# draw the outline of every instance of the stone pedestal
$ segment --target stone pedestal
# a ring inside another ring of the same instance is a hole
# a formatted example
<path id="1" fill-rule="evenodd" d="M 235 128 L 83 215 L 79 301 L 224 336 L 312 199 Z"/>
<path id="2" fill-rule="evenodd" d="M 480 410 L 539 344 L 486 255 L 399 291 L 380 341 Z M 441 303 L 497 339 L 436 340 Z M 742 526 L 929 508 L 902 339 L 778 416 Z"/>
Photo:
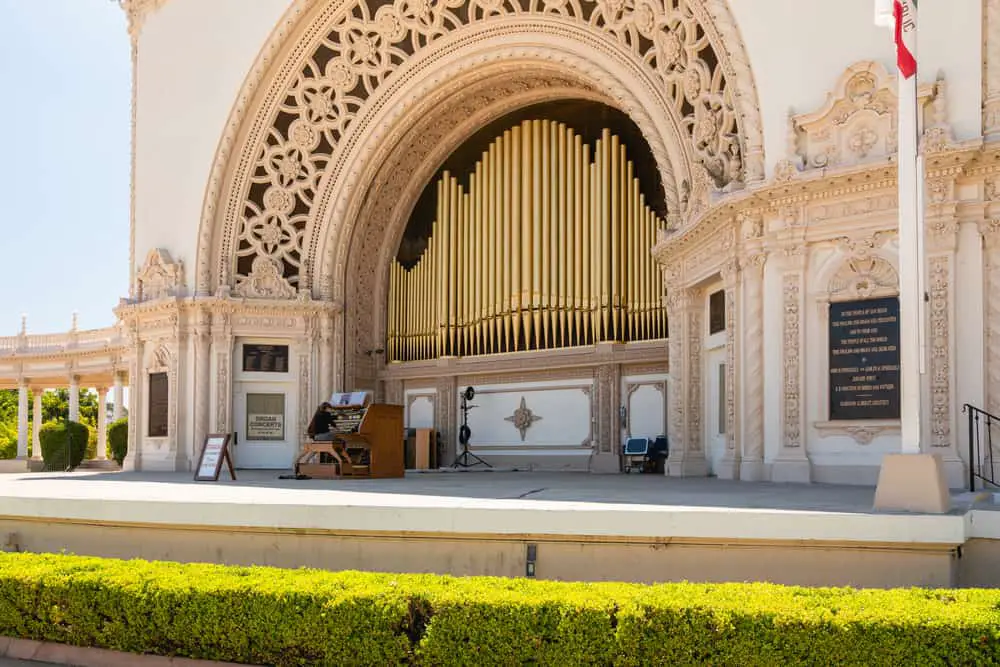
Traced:
<path id="1" fill-rule="evenodd" d="M 874 500 L 874 509 L 878 511 L 897 511 L 921 513 L 942 514 L 950 510 L 950 497 L 942 460 L 937 454 L 889 454 L 884 457 Z"/>
<path id="2" fill-rule="evenodd" d="M 801 483 L 806 484 L 811 483 L 811 465 L 809 461 L 802 458 L 797 457 L 793 458 L 781 458 L 775 459 L 771 466 L 771 481 L 781 483 Z"/>

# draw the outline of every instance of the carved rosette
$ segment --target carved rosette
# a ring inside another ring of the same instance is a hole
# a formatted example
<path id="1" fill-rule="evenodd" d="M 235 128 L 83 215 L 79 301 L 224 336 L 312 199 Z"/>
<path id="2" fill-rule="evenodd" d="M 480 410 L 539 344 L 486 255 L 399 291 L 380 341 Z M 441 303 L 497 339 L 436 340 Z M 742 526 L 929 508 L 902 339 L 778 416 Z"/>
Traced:
<path id="1" fill-rule="evenodd" d="M 521 442 L 525 441 L 527 431 L 530 429 L 534 422 L 542 419 L 542 417 L 537 415 L 527 406 L 525 397 L 522 395 L 519 405 L 510 416 L 504 418 L 504 420 L 509 422 L 519 431 Z"/>
<path id="2" fill-rule="evenodd" d="M 951 382 L 950 303 L 951 261 L 948 256 L 932 256 L 928 263 L 929 282 L 930 350 L 931 399 L 931 447 L 947 447 L 951 446 Z"/>
<path id="3" fill-rule="evenodd" d="M 784 447 L 797 448 L 802 446 L 801 377 L 801 310 L 802 276 L 799 272 L 784 274 L 782 286 L 784 319 L 783 336 L 783 416 Z"/>

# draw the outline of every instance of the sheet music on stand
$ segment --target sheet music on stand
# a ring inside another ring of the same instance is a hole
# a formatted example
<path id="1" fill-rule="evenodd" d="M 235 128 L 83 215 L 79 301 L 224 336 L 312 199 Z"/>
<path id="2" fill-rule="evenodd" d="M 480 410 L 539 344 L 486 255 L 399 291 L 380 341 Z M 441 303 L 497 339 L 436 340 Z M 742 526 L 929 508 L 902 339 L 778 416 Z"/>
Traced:
<path id="1" fill-rule="evenodd" d="M 339 392 L 333 393 L 329 402 L 335 407 L 365 407 L 370 403 L 371 397 L 371 393 L 366 391 L 357 391 L 353 392 Z"/>

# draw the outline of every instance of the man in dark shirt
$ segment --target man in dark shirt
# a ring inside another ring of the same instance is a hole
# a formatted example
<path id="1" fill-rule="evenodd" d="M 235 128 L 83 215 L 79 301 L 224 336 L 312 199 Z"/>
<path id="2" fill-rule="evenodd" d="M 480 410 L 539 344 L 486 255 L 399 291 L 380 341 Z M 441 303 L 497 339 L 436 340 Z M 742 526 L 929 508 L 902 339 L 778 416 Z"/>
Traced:
<path id="1" fill-rule="evenodd" d="M 313 441 L 332 441 L 334 435 L 331 431 L 331 426 L 333 422 L 332 405 L 327 402 L 323 402 L 317 410 L 307 430 L 308 434 Z"/>

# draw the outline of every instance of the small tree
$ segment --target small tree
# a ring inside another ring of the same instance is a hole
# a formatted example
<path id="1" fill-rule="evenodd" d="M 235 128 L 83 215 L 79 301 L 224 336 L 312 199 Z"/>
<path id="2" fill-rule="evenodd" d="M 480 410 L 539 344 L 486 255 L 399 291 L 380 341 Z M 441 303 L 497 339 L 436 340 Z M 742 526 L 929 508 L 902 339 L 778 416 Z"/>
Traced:
<path id="1" fill-rule="evenodd" d="M 78 422 L 66 421 L 44 423 L 39 433 L 42 455 L 47 470 L 54 471 L 59 471 L 78 467 L 84 458 L 90 437 L 90 431 L 89 427 Z"/>
<path id="2" fill-rule="evenodd" d="M 128 418 L 122 418 L 113 422 L 108 426 L 107 437 L 110 457 L 121 466 L 127 454 L 128 448 Z"/>

